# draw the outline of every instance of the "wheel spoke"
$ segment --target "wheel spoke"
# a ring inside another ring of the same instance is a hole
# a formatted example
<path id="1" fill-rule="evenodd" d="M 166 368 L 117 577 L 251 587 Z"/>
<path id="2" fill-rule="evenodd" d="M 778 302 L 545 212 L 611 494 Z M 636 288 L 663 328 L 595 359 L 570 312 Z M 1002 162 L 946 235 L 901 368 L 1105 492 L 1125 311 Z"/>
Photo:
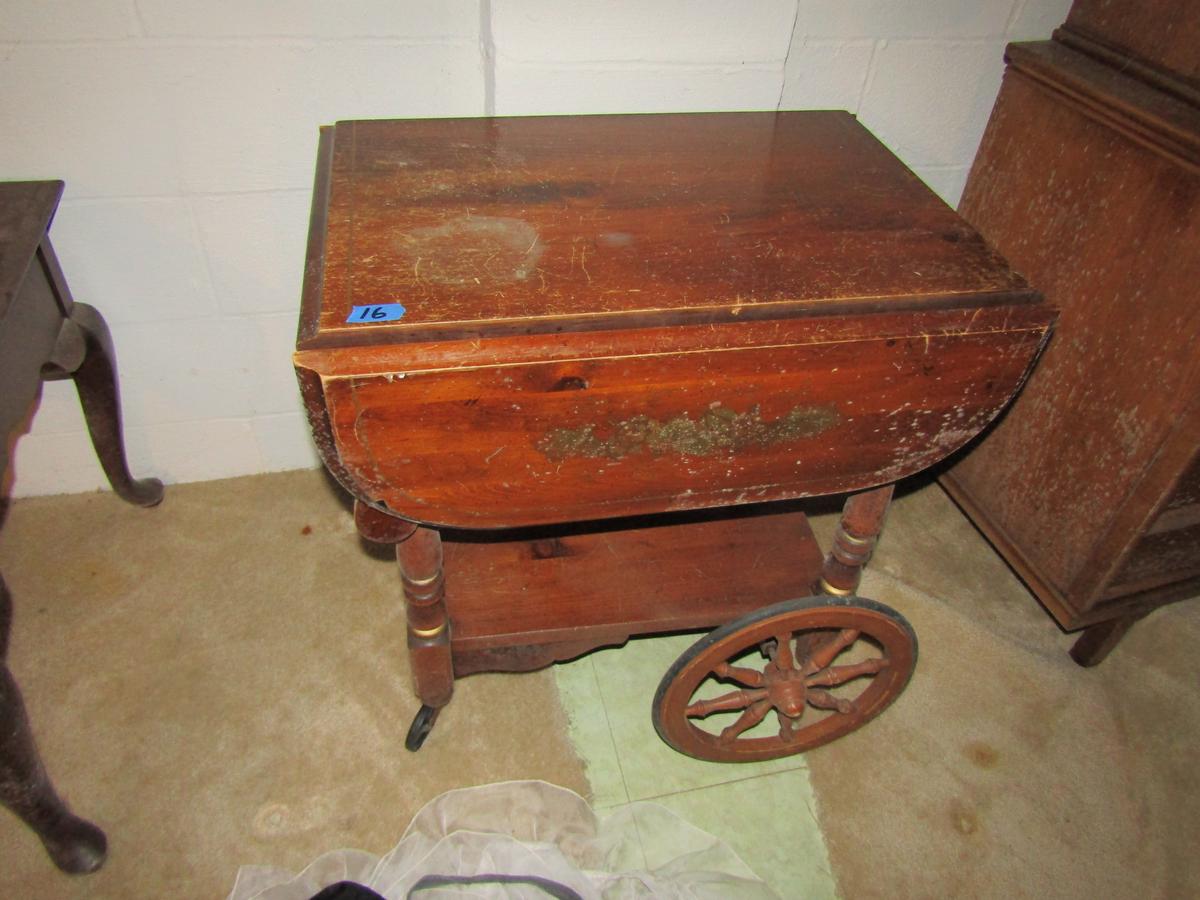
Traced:
<path id="1" fill-rule="evenodd" d="M 763 720 L 772 707 L 770 701 L 764 699 L 745 710 L 737 720 L 721 732 L 720 737 L 721 742 L 729 742 L 734 740 L 743 733 Z"/>
<path id="2" fill-rule="evenodd" d="M 764 689 L 736 691 L 712 699 L 696 701 L 686 707 L 685 714 L 691 718 L 702 718 L 715 712 L 745 709 L 753 704 L 762 700 L 767 696 L 767 691 Z"/>
<path id="3" fill-rule="evenodd" d="M 793 720 L 781 712 L 776 711 L 779 723 L 779 738 L 786 743 L 793 739 L 796 730 L 796 726 Z"/>
<path id="4" fill-rule="evenodd" d="M 792 650 L 792 636 L 790 632 L 785 632 L 775 637 L 776 648 L 773 660 L 777 669 L 782 670 L 790 670 L 795 668 L 794 656 Z"/>
<path id="5" fill-rule="evenodd" d="M 825 690 L 810 690 L 807 694 L 807 702 L 816 708 L 834 710 L 842 714 L 849 714 L 857 711 L 856 705 L 851 701 L 836 697 Z"/>
<path id="6" fill-rule="evenodd" d="M 842 629 L 837 635 L 813 651 L 810 655 L 804 667 L 806 674 L 811 674 L 825 668 L 845 649 L 855 642 L 860 635 L 860 631 L 856 629 Z"/>
<path id="7" fill-rule="evenodd" d="M 713 672 L 717 677 L 735 681 L 747 687 L 755 688 L 763 685 L 763 674 L 753 669 L 732 666 L 727 662 L 723 662 L 714 667 Z"/>
<path id="8" fill-rule="evenodd" d="M 864 675 L 874 675 L 889 665 L 888 660 L 881 658 L 872 658 L 853 665 L 839 666 L 831 666 L 805 679 L 806 686 L 837 686 Z"/>

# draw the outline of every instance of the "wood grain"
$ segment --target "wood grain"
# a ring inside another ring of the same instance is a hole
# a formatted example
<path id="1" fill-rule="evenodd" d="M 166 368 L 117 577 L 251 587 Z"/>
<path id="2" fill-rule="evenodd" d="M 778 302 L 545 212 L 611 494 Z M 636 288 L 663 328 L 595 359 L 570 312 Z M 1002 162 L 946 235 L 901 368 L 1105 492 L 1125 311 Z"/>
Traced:
<path id="1" fill-rule="evenodd" d="M 659 115 L 347 122 L 334 126 L 327 148 L 320 306 L 302 317 L 301 347 L 343 345 L 363 339 L 398 341 L 469 330 L 485 336 L 516 323 L 531 331 L 572 330 L 586 323 L 660 323 L 731 318 L 763 303 L 777 308 L 772 315 L 832 302 L 996 293 L 1030 296 L 1029 288 L 971 230 L 846 112 Z M 408 309 L 400 323 L 380 326 L 346 325 L 352 306 L 396 302 Z"/>
<path id="2" fill-rule="evenodd" d="M 674 335 L 689 349 L 652 349 L 635 340 L 608 355 L 475 366 L 449 366 L 323 377 L 323 391 L 341 466 L 357 495 L 402 516 L 433 524 L 489 528 L 647 513 L 852 491 L 902 478 L 938 461 L 971 439 L 995 416 L 1016 390 L 1046 334 L 1047 313 L 1037 306 L 929 314 L 925 332 L 888 331 L 886 316 L 867 319 L 883 333 L 871 337 L 842 322 L 803 323 L 771 329 L 771 342 L 738 346 L 748 325 L 703 329 L 701 335 Z M 780 432 L 778 441 L 742 444 L 703 440 L 705 424 L 722 416 L 752 420 Z M 646 427 L 701 430 L 700 440 L 680 445 L 635 444 L 612 450 L 622 433 Z M 563 449 L 563 434 L 611 448 L 607 451 Z M 789 417 L 807 426 L 788 433 Z M 684 339 L 707 338 L 691 347 Z"/>
<path id="3" fill-rule="evenodd" d="M 810 596 L 822 562 L 804 513 L 782 510 L 766 514 L 674 521 L 668 517 L 655 524 L 643 522 L 587 531 L 550 532 L 504 540 L 449 538 L 444 545 L 447 571 L 447 595 L 454 655 L 493 646 L 565 643 L 585 637 L 591 644 L 620 643 L 632 634 L 710 628 L 744 612 L 784 600 Z"/>

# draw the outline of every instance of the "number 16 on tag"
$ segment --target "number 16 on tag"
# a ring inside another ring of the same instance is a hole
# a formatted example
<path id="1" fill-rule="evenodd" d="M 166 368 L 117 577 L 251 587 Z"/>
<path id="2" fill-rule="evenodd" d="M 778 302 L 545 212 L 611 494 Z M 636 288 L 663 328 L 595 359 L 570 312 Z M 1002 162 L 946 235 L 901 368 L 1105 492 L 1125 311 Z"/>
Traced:
<path id="1" fill-rule="evenodd" d="M 393 321 L 400 319 L 406 311 L 404 306 L 397 303 L 358 306 L 353 306 L 346 322 L 352 324 L 361 324 L 366 323 L 370 324 Z"/>

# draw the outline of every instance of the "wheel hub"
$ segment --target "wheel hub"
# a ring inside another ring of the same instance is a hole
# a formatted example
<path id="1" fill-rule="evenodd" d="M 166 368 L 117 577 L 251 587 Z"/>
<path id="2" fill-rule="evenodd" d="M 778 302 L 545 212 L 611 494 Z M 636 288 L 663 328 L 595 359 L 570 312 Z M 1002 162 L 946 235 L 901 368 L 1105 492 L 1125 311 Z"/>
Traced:
<path id="1" fill-rule="evenodd" d="M 775 709 L 787 717 L 794 719 L 799 718 L 805 710 L 807 701 L 807 689 L 803 673 L 799 670 L 791 668 L 782 669 L 774 663 L 764 669 L 764 685 L 767 691 L 767 698 Z"/>

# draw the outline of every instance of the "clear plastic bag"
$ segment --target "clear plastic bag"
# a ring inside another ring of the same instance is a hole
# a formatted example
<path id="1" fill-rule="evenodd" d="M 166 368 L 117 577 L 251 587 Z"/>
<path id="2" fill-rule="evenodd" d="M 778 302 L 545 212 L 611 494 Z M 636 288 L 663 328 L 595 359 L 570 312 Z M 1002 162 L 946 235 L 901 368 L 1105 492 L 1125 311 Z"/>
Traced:
<path id="1" fill-rule="evenodd" d="M 603 816 L 594 812 L 585 800 L 570 790 L 539 781 L 516 781 L 455 790 L 435 798 L 415 816 L 398 845 L 382 858 L 358 850 L 337 850 L 324 854 L 298 874 L 268 867 L 246 866 L 240 869 L 229 900 L 307 900 L 330 884 L 352 880 L 388 898 L 514 898 L 540 900 L 556 895 L 537 883 L 540 879 L 588 900 L 635 898 L 703 898 L 707 900 L 755 900 L 778 897 L 727 845 L 656 803 L 631 803 Z M 509 876 L 508 881 L 432 886 L 428 876 L 483 876 Z"/>

